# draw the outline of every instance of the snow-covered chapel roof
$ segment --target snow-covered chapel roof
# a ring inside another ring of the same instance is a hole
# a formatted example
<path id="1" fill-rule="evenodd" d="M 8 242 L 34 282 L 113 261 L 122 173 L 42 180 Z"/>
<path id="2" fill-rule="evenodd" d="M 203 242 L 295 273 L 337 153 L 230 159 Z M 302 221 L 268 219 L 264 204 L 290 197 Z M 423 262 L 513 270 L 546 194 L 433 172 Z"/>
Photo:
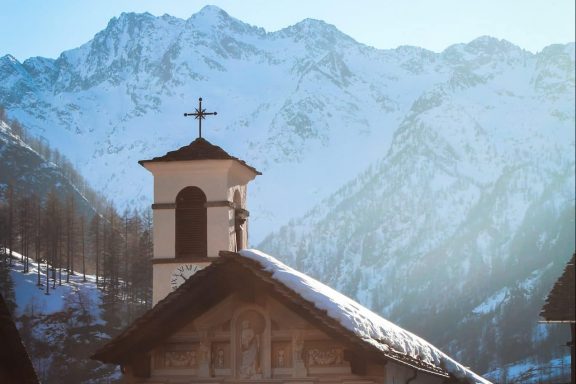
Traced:
<path id="1" fill-rule="evenodd" d="M 452 359 L 428 342 L 383 318 L 355 301 L 307 275 L 287 266 L 273 257 L 257 250 L 242 250 L 238 253 L 244 257 L 258 262 L 264 270 L 270 273 L 272 278 L 292 290 L 320 310 L 325 311 L 327 315 L 341 324 L 344 328 L 353 333 L 364 342 L 375 347 L 388 357 L 392 357 L 401 362 L 413 361 L 417 365 L 432 366 L 447 372 L 455 377 L 477 383 L 490 383 Z"/>
<path id="2" fill-rule="evenodd" d="M 199 271 L 96 353 L 92 358 L 105 362 L 122 363 L 132 353 L 149 349 L 190 320 L 199 315 L 208 307 L 219 301 L 248 282 L 258 282 L 265 285 L 266 292 L 277 295 L 322 329 L 361 350 L 376 360 L 391 360 L 434 375 L 453 378 L 470 383 L 490 383 L 452 359 L 428 342 L 381 317 L 353 300 L 312 278 L 284 264 L 273 257 L 257 250 L 243 250 L 238 253 L 221 251 L 220 256 L 208 267 Z"/>

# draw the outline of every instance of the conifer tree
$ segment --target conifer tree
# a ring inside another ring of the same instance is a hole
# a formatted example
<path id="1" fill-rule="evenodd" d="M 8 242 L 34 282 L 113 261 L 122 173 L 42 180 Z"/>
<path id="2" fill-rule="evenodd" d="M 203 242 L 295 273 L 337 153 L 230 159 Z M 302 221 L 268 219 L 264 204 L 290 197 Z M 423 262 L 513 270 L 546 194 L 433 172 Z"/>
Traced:
<path id="1" fill-rule="evenodd" d="M 10 313 L 14 313 L 16 306 L 15 294 L 14 289 L 14 284 L 12 278 L 10 274 L 10 266 L 7 264 L 5 256 L 0 259 L 0 293 L 4 299 Z"/>
<path id="2" fill-rule="evenodd" d="M 74 265 L 73 258 L 74 260 L 75 240 L 75 223 L 76 209 L 74 197 L 71 195 L 69 195 L 66 202 L 65 224 L 66 232 L 65 236 L 66 238 L 66 273 L 67 271 L 66 282 L 69 283 L 70 281 L 70 275 L 74 270 Z"/>
<path id="3" fill-rule="evenodd" d="M 80 234 L 81 248 L 82 262 L 82 266 L 83 282 L 86 282 L 86 264 L 85 243 L 85 219 L 84 215 L 80 215 Z"/>
<path id="4" fill-rule="evenodd" d="M 13 240 L 14 224 L 14 193 L 12 183 L 8 183 L 7 190 L 7 206 L 8 210 L 7 231 L 7 243 L 9 251 L 9 265 L 12 265 Z"/>
<path id="5" fill-rule="evenodd" d="M 98 213 L 95 213 L 91 221 L 90 227 L 91 239 L 93 246 L 95 258 L 95 269 L 96 285 L 99 286 L 100 266 L 101 241 L 100 217 Z"/>
<path id="6" fill-rule="evenodd" d="M 37 286 L 41 286 L 41 245 L 41 221 L 42 217 L 41 212 L 42 206 L 39 195 L 33 193 L 31 198 L 32 204 L 31 210 L 32 212 L 33 234 L 34 240 L 34 246 L 35 260 L 37 264 Z"/>

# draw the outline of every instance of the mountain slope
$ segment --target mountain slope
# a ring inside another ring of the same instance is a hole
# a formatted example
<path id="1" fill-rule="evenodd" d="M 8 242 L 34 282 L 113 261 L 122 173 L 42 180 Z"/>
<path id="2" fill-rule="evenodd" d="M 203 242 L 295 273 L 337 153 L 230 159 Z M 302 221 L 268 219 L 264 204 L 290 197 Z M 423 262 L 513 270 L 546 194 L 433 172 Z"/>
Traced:
<path id="1" fill-rule="evenodd" d="M 79 210 L 88 213 L 93 213 L 94 209 L 79 190 L 77 186 L 68 179 L 61 168 L 52 162 L 48 161 L 41 155 L 27 144 L 18 136 L 14 134 L 10 126 L 0 119 L 0 170 L 0 197 L 6 199 L 6 192 L 9 185 L 13 187 L 15 195 L 28 196 L 35 193 L 42 201 L 51 190 L 63 199 L 73 198 L 79 206 Z"/>
<path id="2" fill-rule="evenodd" d="M 530 356 L 550 359 L 564 352 L 555 347 L 566 340 L 566 332 L 536 324 L 545 296 L 575 248 L 574 231 L 574 131 L 563 121 L 545 113 L 555 101 L 541 96 L 541 104 L 527 110 L 525 96 L 492 97 L 483 86 L 483 98 L 463 84 L 460 76 L 457 83 L 453 78 L 417 99 L 396 132 L 386 156 L 301 218 L 292 221 L 267 237 L 260 245 L 263 250 L 283 257 L 290 264 L 361 300 L 364 304 L 424 336 L 480 371 L 488 371 Z M 557 96 L 572 97 L 567 88 L 560 92 L 550 78 L 547 90 L 554 88 Z M 565 111 L 573 125 L 573 111 L 566 105 Z M 504 80 L 499 74 L 491 72 L 500 85 Z M 475 92 L 484 80 L 476 79 Z"/>
<path id="3" fill-rule="evenodd" d="M 573 86 L 574 45 L 548 47 L 536 56 L 504 41 L 485 37 L 435 53 L 414 47 L 402 47 L 392 50 L 377 50 L 358 43 L 324 22 L 309 19 L 272 34 L 234 19 L 216 7 L 207 6 L 186 21 L 166 15 L 158 18 L 148 14 L 121 14 L 91 40 L 79 48 L 64 52 L 57 60 L 32 58 L 20 63 L 8 55 L 0 59 L 0 102 L 17 118 L 64 153 L 89 176 L 91 184 L 120 203 L 148 204 L 151 196 L 151 177 L 135 162 L 180 147 L 196 137 L 196 123 L 181 116 L 195 106 L 197 98 L 203 95 L 206 108 L 220 113 L 205 123 L 205 137 L 263 170 L 265 175 L 254 182 L 252 193 L 252 232 L 256 241 L 262 239 L 269 228 L 305 212 L 388 151 L 392 136 L 414 107 L 423 107 L 429 102 L 443 102 L 433 95 L 467 90 L 471 103 L 488 97 L 507 111 L 484 109 L 470 110 L 472 120 L 480 114 L 496 125 L 495 131 L 506 132 L 510 120 L 531 110 L 530 117 L 543 124 L 562 120 L 567 127 L 573 117 L 573 97 L 559 97 Z"/>

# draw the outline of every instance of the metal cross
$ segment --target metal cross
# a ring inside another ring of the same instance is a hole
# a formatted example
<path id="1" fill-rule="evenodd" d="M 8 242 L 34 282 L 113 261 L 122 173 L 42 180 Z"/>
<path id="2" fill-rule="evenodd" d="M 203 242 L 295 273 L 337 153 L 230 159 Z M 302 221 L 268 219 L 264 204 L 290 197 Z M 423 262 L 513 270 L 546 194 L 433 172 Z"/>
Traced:
<path id="1" fill-rule="evenodd" d="M 207 115 L 217 115 L 217 112 L 205 112 L 205 109 L 202 108 L 202 99 L 200 96 L 199 101 L 199 107 L 195 108 L 195 112 L 191 113 L 184 113 L 184 117 L 191 116 L 195 116 L 195 119 L 199 120 L 199 138 L 203 137 L 202 136 L 202 132 L 201 123 L 203 119 L 205 119 L 206 114 Z"/>

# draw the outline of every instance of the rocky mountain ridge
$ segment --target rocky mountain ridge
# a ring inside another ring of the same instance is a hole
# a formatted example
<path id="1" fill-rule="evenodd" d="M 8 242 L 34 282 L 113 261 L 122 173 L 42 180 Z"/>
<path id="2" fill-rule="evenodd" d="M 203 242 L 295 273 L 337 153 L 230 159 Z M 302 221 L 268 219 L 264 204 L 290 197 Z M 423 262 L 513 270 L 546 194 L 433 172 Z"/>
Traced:
<path id="1" fill-rule="evenodd" d="M 151 200 L 151 177 L 136 165 L 137 160 L 161 154 L 186 144 L 196 136 L 195 123 L 182 119 L 182 113 L 193 107 L 198 96 L 204 96 L 206 107 L 219 111 L 218 117 L 205 123 L 207 138 L 264 171 L 265 176 L 256 181 L 252 193 L 252 231 L 255 242 L 262 239 L 270 227 L 303 213 L 386 153 L 394 133 L 405 119 L 430 102 L 442 102 L 434 95 L 449 94 L 457 90 L 470 90 L 464 97 L 495 97 L 519 109 L 529 104 L 543 109 L 537 112 L 570 120 L 572 114 L 567 101 L 540 106 L 540 99 L 550 99 L 547 94 L 574 81 L 570 71 L 574 55 L 574 45 L 551 46 L 534 55 L 505 41 L 483 36 L 467 44 L 457 44 L 437 53 L 414 47 L 402 47 L 392 50 L 378 50 L 358 43 L 332 26 L 321 21 L 308 19 L 279 31 L 270 33 L 237 20 L 215 7 L 209 6 L 186 20 L 169 16 L 155 17 L 149 14 L 122 14 L 83 46 L 64 52 L 58 59 L 32 58 L 20 63 L 8 55 L 0 59 L 0 101 L 12 114 L 71 158 L 91 179 L 94 185 L 119 203 L 146 204 Z M 134 180 L 130 187 L 119 182 L 126 179 Z M 495 126 L 503 132 L 503 122 Z M 318 175 L 327 175 L 318 183 Z M 279 207 L 275 201 L 287 201 Z M 487 113 L 492 120 L 500 117 Z"/>

